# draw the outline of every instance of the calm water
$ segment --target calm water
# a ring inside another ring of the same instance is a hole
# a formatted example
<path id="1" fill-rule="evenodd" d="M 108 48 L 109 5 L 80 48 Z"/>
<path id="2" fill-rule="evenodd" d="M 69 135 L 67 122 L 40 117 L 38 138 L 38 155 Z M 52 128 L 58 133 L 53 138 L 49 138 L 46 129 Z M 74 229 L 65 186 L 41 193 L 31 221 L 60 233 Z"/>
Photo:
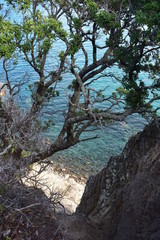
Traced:
<path id="1" fill-rule="evenodd" d="M 67 166 L 73 171 L 83 173 L 93 174 L 94 173 L 105 166 L 110 156 L 119 154 L 122 150 L 129 137 L 141 130 L 144 126 L 146 122 L 141 118 L 137 115 L 135 115 L 127 118 L 126 122 L 112 124 L 108 127 L 100 126 L 98 130 L 93 135 L 99 135 L 98 139 L 81 143 L 69 149 L 54 155 L 53 158 L 60 163 L 66 167 Z M 56 124 L 52 129 L 49 129 L 46 135 L 51 141 L 56 138 L 61 127 L 63 123 L 62 113 L 67 107 L 67 101 L 66 92 L 70 93 L 67 87 L 73 79 L 72 75 L 69 73 L 63 74 L 63 79 L 58 86 L 60 93 L 60 97 L 53 99 L 51 103 L 47 104 L 47 112 L 43 115 L 44 119 L 53 119 Z M 29 83 L 33 83 L 34 81 L 38 80 L 38 77 L 28 64 L 23 60 L 23 56 L 21 56 L 18 64 L 15 70 L 10 73 L 11 80 L 13 84 L 17 81 L 21 80 L 24 76 L 27 71 L 29 78 Z M 48 70 L 52 69 L 56 69 L 58 63 L 57 58 L 59 50 L 64 48 L 62 42 L 58 41 L 53 44 L 53 48 L 49 55 L 46 66 Z M 93 85 L 97 90 L 103 88 L 108 85 L 110 87 L 106 89 L 105 94 L 106 96 L 110 94 L 119 84 L 114 82 L 110 78 L 106 78 L 99 81 Z M 30 92 L 27 85 L 22 87 L 21 92 L 20 105 L 24 108 L 29 107 L 31 102 L 30 96 Z M 81 67 L 84 61 L 83 56 L 80 51 L 77 56 L 77 63 Z M 2 67 L 2 62 L 0 62 L 0 81 L 3 82 L 5 81 L 5 76 Z M 113 67 L 111 71 L 121 77 L 123 74 L 117 67 Z M 90 44 L 86 42 L 86 48 L 90 56 L 90 62 L 92 59 Z M 54 114 L 53 111 L 58 109 L 60 111 L 56 114 Z M 103 36 L 101 36 L 100 43 L 105 41 L 104 40 Z M 101 50 L 99 53 L 99 57 L 101 57 L 103 53 Z M 144 77 L 143 73 L 140 77 L 143 78 Z"/>

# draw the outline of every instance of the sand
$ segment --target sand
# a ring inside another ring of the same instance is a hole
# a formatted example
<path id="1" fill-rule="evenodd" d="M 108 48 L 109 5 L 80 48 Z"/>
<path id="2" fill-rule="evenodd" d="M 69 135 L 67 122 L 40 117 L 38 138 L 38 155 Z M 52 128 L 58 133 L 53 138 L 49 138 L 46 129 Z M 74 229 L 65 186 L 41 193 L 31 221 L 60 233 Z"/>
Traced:
<path id="1" fill-rule="evenodd" d="M 76 208 L 80 202 L 80 200 L 84 191 L 85 186 L 85 182 L 79 181 L 75 177 L 73 178 L 71 174 L 67 173 L 61 173 L 56 171 L 54 166 L 48 165 L 37 177 L 37 173 L 43 168 L 38 164 L 34 164 L 31 171 L 29 172 L 28 179 L 25 178 L 23 181 L 26 185 L 35 186 L 41 188 L 48 197 L 52 197 L 55 202 L 60 202 L 59 206 L 63 205 L 64 206 L 63 210 L 68 213 L 72 213 L 71 214 L 75 212 Z M 62 211 L 62 207 L 58 208 L 57 206 L 57 211 Z"/>

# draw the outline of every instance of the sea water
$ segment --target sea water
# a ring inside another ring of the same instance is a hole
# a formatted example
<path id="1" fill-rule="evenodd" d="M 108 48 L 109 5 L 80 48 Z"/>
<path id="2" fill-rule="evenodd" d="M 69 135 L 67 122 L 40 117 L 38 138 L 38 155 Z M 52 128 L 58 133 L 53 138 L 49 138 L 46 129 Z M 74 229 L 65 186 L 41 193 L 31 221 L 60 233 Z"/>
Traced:
<path id="1" fill-rule="evenodd" d="M 117 123 L 113 123 L 107 126 L 100 125 L 97 131 L 82 134 L 81 139 L 91 137 L 98 136 L 98 138 L 90 141 L 81 142 L 67 150 L 61 151 L 50 158 L 59 163 L 66 168 L 68 167 L 71 171 L 82 174 L 94 174 L 105 166 L 110 156 L 120 154 L 126 143 L 131 136 L 142 130 L 146 123 L 144 119 L 137 114 L 127 117 L 126 122 Z M 55 126 L 49 128 L 45 134 L 51 143 L 55 140 L 64 122 L 63 113 L 67 110 L 68 100 L 67 96 L 71 93 L 68 87 L 74 78 L 69 71 L 63 74 L 63 78 L 56 88 L 60 91 L 60 96 L 52 99 L 49 103 L 45 103 L 45 109 L 42 120 L 52 120 L 55 122 Z M 23 55 L 21 54 L 17 65 L 14 70 L 9 73 L 10 79 L 13 85 L 27 77 L 29 82 L 21 87 L 19 102 L 22 108 L 27 109 L 31 106 L 31 94 L 28 85 L 33 83 L 39 79 L 38 75 L 35 72 L 24 59 Z M 58 66 L 58 52 L 65 47 L 61 41 L 55 41 L 53 47 L 48 56 L 46 66 L 46 70 L 56 70 Z M 103 89 L 108 86 L 105 91 L 105 95 L 108 96 L 119 86 L 118 82 L 113 81 L 110 77 L 106 77 L 95 82 L 92 86 L 98 90 Z M 108 70 L 122 79 L 123 72 L 116 66 Z M 84 63 L 84 57 L 81 51 L 77 53 L 77 63 L 81 68 Z M 92 51 L 90 43 L 88 41 L 85 46 L 89 56 L 89 61 L 92 62 Z M 2 61 L 0 61 L 0 81 L 4 83 L 5 81 L 5 74 L 2 65 Z M 103 44 L 105 40 L 104 36 L 102 34 L 98 43 Z M 102 50 L 98 52 L 98 59 L 102 56 L 104 52 Z M 141 79 L 146 78 L 145 74 L 141 74 Z M 102 105 L 97 105 L 97 107 L 105 107 Z"/>

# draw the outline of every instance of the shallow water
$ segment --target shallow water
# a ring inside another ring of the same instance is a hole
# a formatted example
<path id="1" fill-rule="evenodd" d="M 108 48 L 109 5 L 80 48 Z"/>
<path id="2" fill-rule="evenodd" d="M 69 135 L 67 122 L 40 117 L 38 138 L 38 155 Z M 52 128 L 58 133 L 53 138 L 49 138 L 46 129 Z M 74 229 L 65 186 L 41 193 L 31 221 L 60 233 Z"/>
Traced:
<path id="1" fill-rule="evenodd" d="M 55 159 L 65 167 L 69 167 L 71 171 L 83 174 L 85 173 L 90 174 L 94 173 L 105 166 L 110 156 L 119 154 L 122 150 L 129 137 L 142 129 L 146 123 L 146 121 L 136 114 L 132 116 L 127 118 L 126 122 L 112 124 L 107 127 L 101 126 L 93 135 L 99 135 L 99 138 L 91 141 L 80 143 L 73 147 L 69 149 L 56 154 L 52 157 Z M 46 107 L 47 111 L 44 115 L 44 119 L 53 119 L 56 124 L 54 128 L 48 130 L 47 135 L 51 141 L 57 136 L 63 123 L 62 113 L 67 107 L 67 102 L 66 91 L 69 95 L 69 90 L 67 90 L 67 86 L 72 82 L 73 76 L 69 73 L 63 74 L 63 79 L 58 86 L 60 93 L 60 97 L 53 99 L 50 103 L 46 103 Z M 27 72 L 29 78 L 29 83 L 32 83 L 38 79 L 37 75 L 29 65 L 23 60 L 22 54 L 19 59 L 19 62 L 15 70 L 10 73 L 10 77 L 13 84 L 17 81 L 21 80 Z M 60 48 L 61 51 L 64 47 L 62 42 L 58 41 L 53 44 L 53 49 L 50 51 L 46 66 L 47 70 L 55 69 L 58 63 L 57 60 L 57 56 Z M 110 86 L 105 91 L 105 95 L 107 96 L 119 86 L 119 83 L 113 82 L 111 78 L 103 79 L 92 85 L 98 90 L 106 86 Z M 31 101 L 30 96 L 30 92 L 26 84 L 21 89 L 21 98 L 19 98 L 20 104 L 25 109 L 30 106 Z M 82 53 L 80 51 L 77 56 L 77 64 L 81 67 L 84 61 Z M 3 82 L 5 81 L 5 76 L 2 67 L 2 62 L 0 62 L 0 81 Z M 116 66 L 109 70 L 117 74 L 120 78 L 123 74 Z M 91 53 L 91 51 L 89 43 L 86 43 L 87 52 Z M 145 74 L 141 74 L 141 80 L 147 76 Z M 53 114 L 53 110 L 60 110 L 57 114 Z M 99 53 L 99 57 L 101 57 L 103 53 L 101 50 Z M 103 37 L 99 40 L 103 42 Z M 90 55 L 90 61 L 93 59 Z"/>

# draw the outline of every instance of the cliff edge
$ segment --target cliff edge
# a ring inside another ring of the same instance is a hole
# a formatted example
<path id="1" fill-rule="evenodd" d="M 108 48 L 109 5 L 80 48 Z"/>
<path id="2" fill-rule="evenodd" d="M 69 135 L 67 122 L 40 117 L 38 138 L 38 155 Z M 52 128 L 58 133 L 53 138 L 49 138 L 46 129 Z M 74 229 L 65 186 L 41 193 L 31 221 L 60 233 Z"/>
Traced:
<path id="1" fill-rule="evenodd" d="M 160 240 L 160 118 L 145 127 L 145 129 L 129 140 L 120 156 L 110 158 L 107 166 L 96 175 L 89 178 L 81 201 L 76 211 L 76 214 L 85 216 L 91 224 L 98 227 L 102 234 L 100 239 L 107 240 Z M 88 239 L 86 234 L 86 237 L 78 239 Z"/>

